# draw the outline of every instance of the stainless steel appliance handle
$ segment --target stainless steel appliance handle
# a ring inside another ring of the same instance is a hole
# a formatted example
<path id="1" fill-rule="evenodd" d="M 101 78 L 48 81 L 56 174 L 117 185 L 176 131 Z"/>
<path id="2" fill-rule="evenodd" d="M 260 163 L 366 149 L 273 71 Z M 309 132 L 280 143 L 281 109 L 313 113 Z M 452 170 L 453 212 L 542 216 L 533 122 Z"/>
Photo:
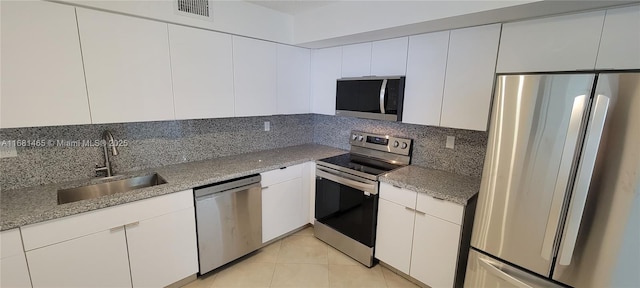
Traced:
<path id="1" fill-rule="evenodd" d="M 478 258 L 479 262 L 486 270 L 504 280 L 515 286 L 523 288 L 533 288 L 533 287 L 524 282 L 523 282 L 511 275 L 495 266 L 491 262 L 487 260 L 482 258 Z"/>
<path id="2" fill-rule="evenodd" d="M 563 204 L 569 183 L 570 174 L 574 160 L 577 144 L 583 122 L 587 99 L 586 95 L 575 96 L 573 105 L 566 137 L 564 143 L 563 150 L 552 200 L 543 241 L 541 253 L 542 258 L 546 260 L 551 260 L 554 249 L 555 241 L 560 221 L 562 214 Z"/>
<path id="3" fill-rule="evenodd" d="M 385 107 L 384 107 L 386 88 L 388 79 L 384 79 L 382 82 L 382 84 L 380 90 L 380 106 L 381 114 L 386 114 Z"/>
<path id="4" fill-rule="evenodd" d="M 368 192 L 372 194 L 377 194 L 376 188 L 374 184 L 365 183 L 354 180 L 349 179 L 329 173 L 323 170 L 316 169 L 316 176 L 323 178 L 325 178 L 340 184 L 346 185 L 355 189 L 361 190 L 365 192 Z"/>
<path id="5" fill-rule="evenodd" d="M 262 188 L 260 183 L 255 183 L 253 184 L 252 184 L 226 190 L 220 191 L 211 191 L 213 190 L 204 191 L 196 190 L 195 196 L 195 200 L 197 201 L 204 198 L 210 198 L 207 196 L 214 196 L 236 192 L 240 191 L 247 190 L 254 188 Z M 265 189 L 267 188 L 269 187 L 265 187 Z"/>
<path id="6" fill-rule="evenodd" d="M 594 107 L 590 116 L 590 120 L 586 135 L 582 153 L 572 194 L 562 240 L 561 248 L 559 252 L 559 265 L 570 265 L 577 238 L 578 233 L 584 210 L 599 147 L 604 127 L 610 100 L 610 98 L 604 95 L 597 95 Z"/>

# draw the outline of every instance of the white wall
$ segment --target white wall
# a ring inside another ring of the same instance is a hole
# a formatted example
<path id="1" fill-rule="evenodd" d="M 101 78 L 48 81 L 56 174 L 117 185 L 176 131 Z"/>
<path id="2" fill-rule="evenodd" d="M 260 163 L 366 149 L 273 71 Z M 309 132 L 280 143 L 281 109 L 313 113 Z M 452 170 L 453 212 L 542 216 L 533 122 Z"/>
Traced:
<path id="1" fill-rule="evenodd" d="M 212 1 L 213 21 L 208 21 L 175 14 L 174 9 L 174 0 L 155 0 L 151 1 L 131 0 L 114 1 L 94 0 L 50 0 L 54 2 L 71 3 L 75 5 L 101 9 L 145 17 L 162 21 L 208 29 L 228 33 L 288 44 L 293 44 L 293 16 L 239 0 Z"/>

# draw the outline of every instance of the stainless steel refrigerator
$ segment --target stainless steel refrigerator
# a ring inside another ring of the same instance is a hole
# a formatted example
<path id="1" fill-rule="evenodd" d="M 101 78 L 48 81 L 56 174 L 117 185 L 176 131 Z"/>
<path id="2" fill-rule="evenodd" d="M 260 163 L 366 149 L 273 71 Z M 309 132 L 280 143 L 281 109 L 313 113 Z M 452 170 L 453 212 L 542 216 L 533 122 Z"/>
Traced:
<path id="1" fill-rule="evenodd" d="M 640 73 L 620 73 L 499 75 L 497 79 L 489 135 L 489 142 L 475 216 L 465 282 L 465 287 L 550 287 L 561 286 L 584 287 L 640 287 Z"/>

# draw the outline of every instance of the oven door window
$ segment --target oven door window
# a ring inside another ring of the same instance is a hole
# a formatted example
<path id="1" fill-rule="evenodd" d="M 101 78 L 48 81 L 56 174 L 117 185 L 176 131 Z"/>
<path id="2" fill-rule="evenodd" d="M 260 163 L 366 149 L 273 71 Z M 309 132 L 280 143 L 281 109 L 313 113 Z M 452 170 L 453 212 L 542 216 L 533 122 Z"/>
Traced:
<path id="1" fill-rule="evenodd" d="M 361 190 L 323 178 L 316 178 L 315 215 L 316 220 L 355 240 L 369 247 L 373 247 L 375 239 L 375 230 L 378 201 L 378 195 L 367 195 Z"/>

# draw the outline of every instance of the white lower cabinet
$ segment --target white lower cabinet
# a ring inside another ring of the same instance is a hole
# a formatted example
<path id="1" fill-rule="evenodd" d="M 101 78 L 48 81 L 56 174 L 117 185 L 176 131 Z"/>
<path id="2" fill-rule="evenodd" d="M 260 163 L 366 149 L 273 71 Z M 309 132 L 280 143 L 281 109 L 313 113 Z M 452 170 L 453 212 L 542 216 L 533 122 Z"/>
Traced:
<path id="1" fill-rule="evenodd" d="M 427 214 L 420 213 L 416 213 L 415 224 L 413 235 L 413 244 L 411 262 L 411 268 L 408 274 L 418 280 L 432 287 L 453 287 L 454 283 L 458 254 L 461 231 L 460 226 Z"/>
<path id="2" fill-rule="evenodd" d="M 195 225 L 190 225 L 194 220 L 194 208 L 192 207 L 180 211 L 141 221 L 137 224 L 126 225 L 126 234 L 133 287 L 163 287 L 194 274 L 194 271 L 198 271 L 198 256 L 195 247 L 197 245 Z"/>
<path id="3" fill-rule="evenodd" d="M 197 246 L 192 189 L 167 195 L 38 223 L 22 227 L 21 230 L 33 287 L 161 287 L 169 285 L 198 272 Z"/>
<path id="4" fill-rule="evenodd" d="M 284 168 L 261 173 L 262 179 L 262 239 L 263 243 L 267 242 L 303 226 L 309 223 L 309 197 L 311 184 L 309 185 L 307 176 L 309 163 L 304 163 Z"/>
<path id="5" fill-rule="evenodd" d="M 26 254 L 29 265 L 33 287 L 131 287 L 131 282 L 127 251 L 127 245 L 124 227 L 106 230 L 60 243 L 29 251 Z"/>
<path id="6" fill-rule="evenodd" d="M 32 287 L 26 260 L 19 229 L 14 229 L 0 232 L 0 287 L 12 287 L 17 288 L 28 287 Z"/>
<path id="7" fill-rule="evenodd" d="M 409 274 L 411 261 L 414 224 L 415 212 L 403 206 L 384 199 L 379 199 L 378 218 L 376 242 L 376 250 L 375 254 L 377 258 L 394 267 L 404 273 Z"/>
<path id="8" fill-rule="evenodd" d="M 389 265 L 431 287 L 454 287 L 461 236 L 461 226 L 464 210 L 463 206 L 450 202 L 436 199 L 425 194 L 393 186 L 386 183 L 380 183 L 380 199 L 378 211 L 378 219 L 375 257 Z"/>

